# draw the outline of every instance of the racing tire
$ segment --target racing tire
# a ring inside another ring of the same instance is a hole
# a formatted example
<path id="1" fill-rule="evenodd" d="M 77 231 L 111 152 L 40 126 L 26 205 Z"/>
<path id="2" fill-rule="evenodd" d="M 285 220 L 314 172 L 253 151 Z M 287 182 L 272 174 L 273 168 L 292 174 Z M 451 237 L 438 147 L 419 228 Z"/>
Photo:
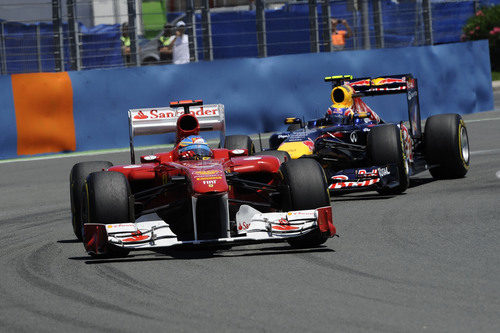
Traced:
<path id="1" fill-rule="evenodd" d="M 320 164 L 315 159 L 303 159 L 291 160 L 291 159 L 280 166 L 280 171 L 283 176 L 284 182 L 288 186 L 289 190 L 283 201 L 283 206 L 285 211 L 314 209 L 331 205 L 329 193 L 327 187 L 328 186 L 324 171 Z M 320 232 L 318 228 L 300 237 L 287 241 L 292 247 L 297 248 L 315 247 L 321 245 L 329 238 L 329 234 Z"/>
<path id="2" fill-rule="evenodd" d="M 129 223 L 133 220 L 132 215 L 130 202 L 131 192 L 128 181 L 122 173 L 109 171 L 93 172 L 88 176 L 82 192 L 84 196 L 82 208 L 84 223 L 116 224 Z M 101 257 L 122 257 L 128 255 L 130 250 L 110 245 L 106 247 L 106 254 L 98 256 Z M 82 229 L 82 236 L 85 236 Z"/>
<path id="3" fill-rule="evenodd" d="M 372 128 L 368 134 L 367 141 L 367 149 L 368 157 L 374 165 L 396 164 L 398 171 L 399 185 L 393 188 L 386 187 L 377 189 L 377 192 L 383 195 L 394 195 L 403 193 L 409 187 L 409 167 L 404 148 L 402 137 L 402 132 L 398 126 L 394 124 L 387 124 L 378 126 Z"/>
<path id="4" fill-rule="evenodd" d="M 74 233 L 78 240 L 82 241 L 82 218 L 81 214 L 82 200 L 82 189 L 87 177 L 90 173 L 107 169 L 112 166 L 112 163 L 107 161 L 91 161 L 87 162 L 81 162 L 74 165 L 70 173 L 70 196 L 72 219 L 72 224 Z"/>
<path id="5" fill-rule="evenodd" d="M 281 164 L 287 161 L 291 160 L 291 158 L 288 152 L 284 151 L 272 150 L 268 150 L 266 151 L 262 151 L 257 153 L 256 155 L 259 156 L 263 156 L 261 155 L 268 156 L 273 156 L 279 159 Z"/>
<path id="6" fill-rule="evenodd" d="M 434 179 L 444 179 L 463 178 L 468 171 L 470 164 L 470 159 L 469 144 L 466 126 L 461 116 L 457 114 L 441 114 L 429 117 L 426 121 L 424 135 L 424 147 L 426 162 L 431 166 L 429 170 Z"/>
<path id="7" fill-rule="evenodd" d="M 225 137 L 224 148 L 231 150 L 240 149 L 247 149 L 248 153 L 249 156 L 254 154 L 255 152 L 255 148 L 253 143 L 250 137 L 246 135 L 230 135 Z"/>

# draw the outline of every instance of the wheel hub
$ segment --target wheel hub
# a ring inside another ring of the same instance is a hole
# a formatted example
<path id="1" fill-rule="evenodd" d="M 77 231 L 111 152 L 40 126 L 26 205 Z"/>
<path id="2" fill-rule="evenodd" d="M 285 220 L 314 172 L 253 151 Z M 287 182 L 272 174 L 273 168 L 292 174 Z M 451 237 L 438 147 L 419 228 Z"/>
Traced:
<path id="1" fill-rule="evenodd" d="M 467 165 L 469 162 L 469 146 L 467 132 L 465 128 L 463 127 L 461 127 L 460 137 L 461 149 L 461 153 L 464 160 Z"/>

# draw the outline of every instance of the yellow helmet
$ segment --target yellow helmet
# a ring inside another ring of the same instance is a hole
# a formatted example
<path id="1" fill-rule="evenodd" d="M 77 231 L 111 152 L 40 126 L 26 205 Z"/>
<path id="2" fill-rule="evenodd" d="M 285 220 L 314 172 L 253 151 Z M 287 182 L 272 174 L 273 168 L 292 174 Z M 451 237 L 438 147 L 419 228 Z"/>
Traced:
<path id="1" fill-rule="evenodd" d="M 353 105 L 353 99 L 352 95 L 354 94 L 354 90 L 351 86 L 347 85 L 341 85 L 343 86 L 338 86 L 332 89 L 331 94 L 331 99 L 333 103 L 333 107 L 338 108 L 351 108 Z"/>

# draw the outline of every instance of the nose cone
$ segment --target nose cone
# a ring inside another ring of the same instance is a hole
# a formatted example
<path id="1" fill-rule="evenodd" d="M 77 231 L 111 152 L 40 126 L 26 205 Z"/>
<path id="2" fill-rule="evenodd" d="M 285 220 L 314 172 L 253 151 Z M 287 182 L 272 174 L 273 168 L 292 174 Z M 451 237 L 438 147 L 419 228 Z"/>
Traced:
<path id="1" fill-rule="evenodd" d="M 312 155 L 314 150 L 314 144 L 312 141 L 306 140 L 307 141 L 291 142 L 286 142 L 282 143 L 278 149 L 279 150 L 288 152 L 291 158 L 294 159 L 300 158 L 302 156 L 308 155 Z"/>
<path id="2" fill-rule="evenodd" d="M 201 194 L 219 192 L 228 192 L 228 185 L 226 181 L 225 174 L 222 165 L 213 163 L 207 164 L 200 163 L 197 167 L 190 168 L 189 173 L 191 181 L 192 189 L 195 194 Z"/>

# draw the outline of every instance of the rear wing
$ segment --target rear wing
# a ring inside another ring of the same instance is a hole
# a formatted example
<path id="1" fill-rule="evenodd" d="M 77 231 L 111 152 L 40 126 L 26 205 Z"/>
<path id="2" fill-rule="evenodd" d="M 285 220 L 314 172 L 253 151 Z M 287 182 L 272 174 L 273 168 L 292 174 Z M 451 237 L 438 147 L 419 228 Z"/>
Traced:
<path id="1" fill-rule="evenodd" d="M 220 131 L 221 144 L 224 142 L 225 134 L 225 122 L 224 105 L 220 104 L 211 104 L 195 106 L 186 106 L 178 103 L 179 107 L 166 107 L 150 108 L 132 109 L 128 110 L 131 163 L 135 165 L 135 153 L 133 141 L 134 136 L 170 133 L 175 133 L 177 129 L 177 119 L 187 111 L 195 115 L 199 123 L 200 131 Z"/>
<path id="2" fill-rule="evenodd" d="M 407 93 L 408 113 L 412 138 L 416 139 L 421 138 L 422 134 L 421 129 L 421 123 L 419 99 L 418 94 L 418 84 L 417 79 L 410 74 L 400 74 L 398 75 L 391 75 L 373 78 L 369 77 L 358 78 L 354 78 L 350 75 L 346 75 L 325 77 L 325 82 L 332 82 L 332 88 L 342 85 L 349 85 L 354 89 L 355 97 L 374 96 Z"/>

